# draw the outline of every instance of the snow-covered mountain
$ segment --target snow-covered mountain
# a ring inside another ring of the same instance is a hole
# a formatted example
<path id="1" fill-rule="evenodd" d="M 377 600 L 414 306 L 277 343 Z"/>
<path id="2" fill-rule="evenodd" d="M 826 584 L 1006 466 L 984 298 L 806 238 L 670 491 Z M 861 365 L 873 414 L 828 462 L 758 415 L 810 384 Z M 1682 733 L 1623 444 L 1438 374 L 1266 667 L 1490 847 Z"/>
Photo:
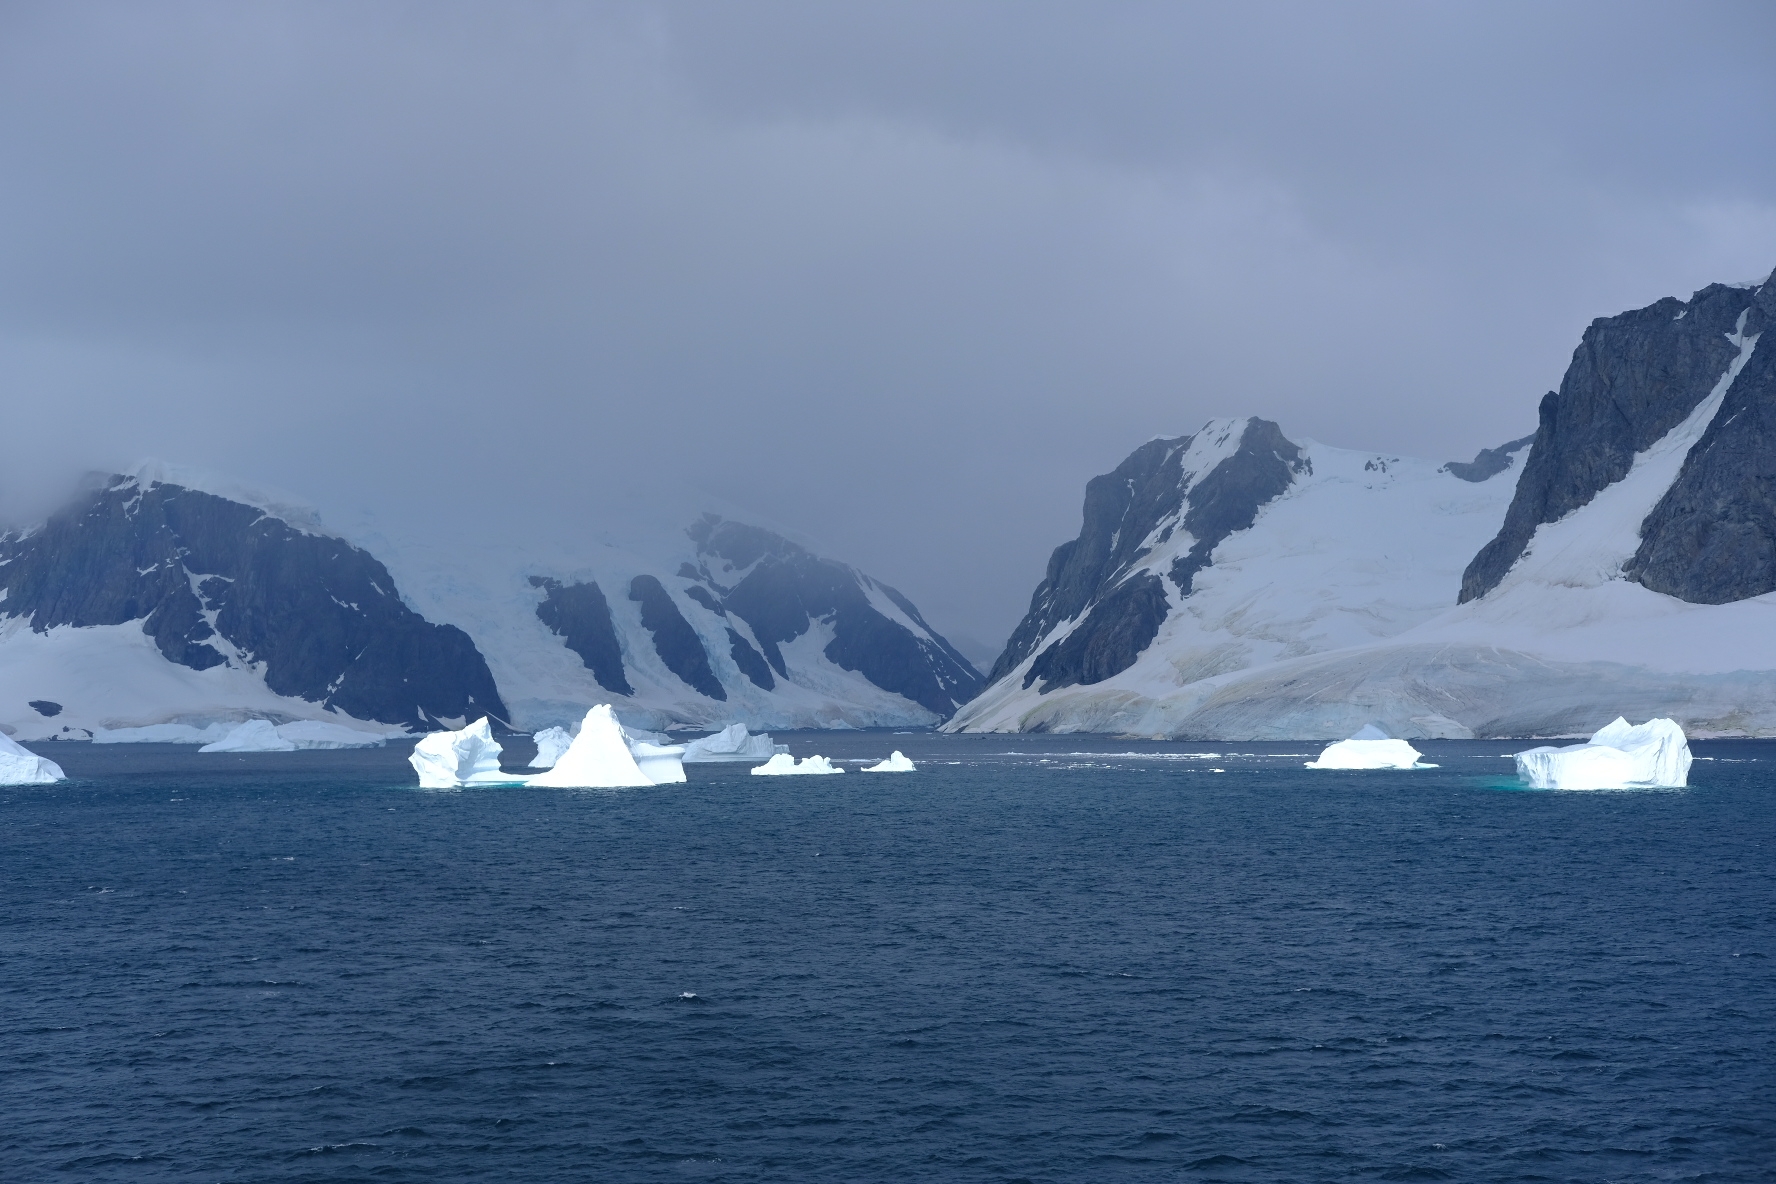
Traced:
<path id="1" fill-rule="evenodd" d="M 845 564 L 822 557 L 772 531 L 707 514 L 684 531 L 626 546 L 597 540 L 558 539 L 549 554 L 490 541 L 464 553 L 391 542 L 386 554 L 406 593 L 427 616 L 462 625 L 484 653 L 519 727 L 565 726 L 583 716 L 586 703 L 609 701 L 625 721 L 652 729 L 717 726 L 738 720 L 753 728 L 925 726 L 940 722 L 980 689 L 982 677 L 897 590 Z"/>
<path id="2" fill-rule="evenodd" d="M 946 725 L 953 730 L 1101 731 L 1223 739 L 1341 737 L 1374 720 L 1403 738 L 1585 734 L 1618 715 L 1673 715 L 1693 734 L 1776 735 L 1776 466 L 1776 361 L 1757 342 L 1776 313 L 1776 284 L 1712 287 L 1592 324 L 1559 390 L 1543 399 L 1536 435 L 1449 465 L 1293 443 L 1266 420 L 1216 421 L 1194 436 L 1151 442 L 1088 487 L 1082 534 L 1059 549 L 985 691 Z"/>
<path id="3" fill-rule="evenodd" d="M 235 487 L 150 466 L 135 474 L 97 479 L 71 504 L 36 527 L 0 536 L 0 729 L 29 740 L 175 722 L 200 726 L 249 718 L 330 720 L 385 734 L 456 725 L 485 714 L 523 729 L 572 723 L 596 702 L 611 702 L 625 721 L 652 728 L 747 723 L 751 728 L 935 724 L 978 691 L 982 679 L 896 590 L 768 531 L 708 516 L 642 555 L 598 544 L 554 546 L 547 554 L 496 539 L 442 551 L 390 546 L 391 563 L 325 530 L 311 512 Z"/>
<path id="4" fill-rule="evenodd" d="M 94 481 L 79 499 L 34 529 L 0 536 L 0 725 L 22 738 L 45 738 L 175 721 L 202 724 L 253 717 L 359 722 L 372 731 L 420 730 L 506 710 L 484 660 L 461 629 L 429 622 L 403 602 L 386 568 L 366 551 L 260 506 L 138 474 Z"/>

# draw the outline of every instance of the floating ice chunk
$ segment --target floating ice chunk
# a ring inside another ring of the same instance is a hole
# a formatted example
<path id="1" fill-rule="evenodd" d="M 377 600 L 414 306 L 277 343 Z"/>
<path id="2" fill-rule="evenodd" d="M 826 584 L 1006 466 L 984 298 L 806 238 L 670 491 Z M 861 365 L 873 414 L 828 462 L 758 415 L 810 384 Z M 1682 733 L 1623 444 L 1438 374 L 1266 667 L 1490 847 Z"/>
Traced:
<path id="1" fill-rule="evenodd" d="M 65 779 L 63 771 L 56 763 L 36 755 L 23 747 L 4 734 L 0 734 L 0 785 L 51 784 Z"/>
<path id="2" fill-rule="evenodd" d="M 874 765 L 864 767 L 861 771 L 868 772 L 907 772 L 916 771 L 915 765 L 899 751 L 895 750 L 890 757 Z"/>
<path id="3" fill-rule="evenodd" d="M 553 767 L 565 751 L 570 747 L 573 738 L 567 730 L 559 727 L 550 727 L 536 733 L 533 738 L 537 747 L 537 754 L 528 767 L 539 769 L 548 769 Z"/>
<path id="4" fill-rule="evenodd" d="M 465 786 L 520 783 L 525 779 L 500 772 L 499 760 L 503 748 L 492 737 L 489 721 L 485 717 L 475 723 L 456 731 L 430 733 L 420 739 L 409 758 L 423 788 L 456 788 Z"/>
<path id="5" fill-rule="evenodd" d="M 749 770 L 752 775 L 772 775 L 839 774 L 845 771 L 820 755 L 812 755 L 798 762 L 787 752 L 775 753 L 766 763 Z"/>
<path id="6" fill-rule="evenodd" d="M 93 733 L 92 744 L 148 743 L 207 744 L 221 740 L 231 730 L 228 724 L 211 723 L 202 727 L 178 722 L 114 729 L 96 728 Z"/>
<path id="7" fill-rule="evenodd" d="M 608 704 L 594 706 L 587 714 L 574 741 L 548 771 L 529 777 L 528 783 L 535 786 L 566 788 L 610 788 L 643 786 L 657 783 L 642 770 Z M 681 767 L 676 781 L 684 779 Z"/>
<path id="8" fill-rule="evenodd" d="M 283 752 L 294 751 L 298 745 L 279 734 L 277 727 L 268 720 L 256 719 L 247 721 L 231 729 L 224 737 L 201 747 L 198 752 Z"/>
<path id="9" fill-rule="evenodd" d="M 1559 747 L 1543 746 L 1514 755 L 1518 775 L 1534 788 L 1586 790 L 1685 786 L 1692 759 L 1682 728 L 1670 718 L 1656 718 L 1634 727 L 1620 717 L 1594 734 L 1586 744 Z"/>
<path id="10" fill-rule="evenodd" d="M 705 763 L 768 760 L 778 751 L 769 734 L 750 735 L 744 723 L 733 723 L 713 735 L 694 740 L 685 745 L 684 763 Z"/>
<path id="11" fill-rule="evenodd" d="M 1306 762 L 1304 767 L 1314 769 L 1343 769 L 1352 770 L 1432 768 L 1437 766 L 1420 762 L 1421 754 L 1405 741 L 1389 738 L 1385 732 L 1374 724 L 1368 724 L 1348 739 L 1336 742 L 1324 749 L 1316 761 Z"/>

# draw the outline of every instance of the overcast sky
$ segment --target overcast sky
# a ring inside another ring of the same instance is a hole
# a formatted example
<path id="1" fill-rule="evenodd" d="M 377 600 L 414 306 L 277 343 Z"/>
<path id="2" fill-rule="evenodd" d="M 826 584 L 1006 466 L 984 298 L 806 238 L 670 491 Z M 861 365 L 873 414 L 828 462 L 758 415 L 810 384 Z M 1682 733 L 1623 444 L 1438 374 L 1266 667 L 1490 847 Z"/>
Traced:
<path id="1" fill-rule="evenodd" d="M 1715 282 L 1761 278 L 1776 265 L 1776 5 L 1753 3 L 1454 4 L 816 3 L 22 3 L 0 0 L 0 371 L 8 460 L 0 480 L 15 502 L 74 467 L 118 468 L 150 456 L 272 484 L 343 518 L 365 507 L 408 530 L 578 530 L 623 514 L 611 492 L 693 488 L 792 528 L 908 592 L 939 628 L 996 645 L 1020 617 L 1052 547 L 1076 533 L 1083 483 L 1151 436 L 1189 433 L 1210 416 L 1264 414 L 1295 438 L 1449 460 L 1528 432 L 1588 320 Z"/>

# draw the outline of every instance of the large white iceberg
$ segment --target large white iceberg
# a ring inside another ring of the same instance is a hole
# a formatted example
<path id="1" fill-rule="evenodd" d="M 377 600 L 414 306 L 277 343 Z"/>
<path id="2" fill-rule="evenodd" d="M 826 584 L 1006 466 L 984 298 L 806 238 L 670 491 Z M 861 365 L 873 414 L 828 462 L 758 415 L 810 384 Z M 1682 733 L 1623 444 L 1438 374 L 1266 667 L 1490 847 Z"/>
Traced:
<path id="1" fill-rule="evenodd" d="M 32 753 L 4 734 L 0 734 L 0 785 L 50 784 L 64 779 L 64 773 L 56 763 Z"/>
<path id="2" fill-rule="evenodd" d="M 1420 762 L 1421 754 L 1405 741 L 1391 738 L 1377 726 L 1369 723 L 1351 737 L 1327 746 L 1316 761 L 1304 763 L 1306 768 L 1360 770 L 1430 768 L 1437 767 Z"/>
<path id="3" fill-rule="evenodd" d="M 503 749 L 493 737 L 488 719 L 484 718 L 458 731 L 430 733 L 420 739 L 409 758 L 423 788 L 455 788 L 467 786 L 522 783 L 525 778 L 504 773 L 499 769 L 499 758 Z"/>
<path id="4" fill-rule="evenodd" d="M 915 765 L 899 751 L 895 750 L 890 757 L 874 765 L 864 767 L 861 771 L 868 772 L 909 772 L 916 771 Z"/>
<path id="5" fill-rule="evenodd" d="M 820 755 L 812 755 L 798 762 L 788 752 L 774 754 L 765 764 L 750 769 L 752 775 L 794 775 L 839 774 L 845 772 Z"/>
<path id="6" fill-rule="evenodd" d="M 269 720 L 257 719 L 247 721 L 233 728 L 220 738 L 201 747 L 199 752 L 283 752 L 301 750 L 382 747 L 387 739 L 380 735 L 332 723 L 304 720 L 274 726 Z"/>
<path id="7" fill-rule="evenodd" d="M 637 742 L 636 748 L 652 750 L 641 754 L 654 768 L 644 771 L 609 704 L 594 706 L 587 714 L 577 736 L 550 770 L 527 778 L 528 784 L 541 787 L 572 788 L 612 788 L 647 786 L 662 780 L 684 780 L 681 766 L 676 777 L 665 775 L 678 762 L 676 746 L 670 748 Z"/>
<path id="8" fill-rule="evenodd" d="M 712 735 L 688 742 L 685 746 L 684 763 L 706 763 L 769 760 L 778 750 L 769 734 L 750 735 L 745 724 L 736 722 Z"/>
<path id="9" fill-rule="evenodd" d="M 1543 746 L 1515 754 L 1517 774 L 1533 788 L 1580 790 L 1685 787 L 1692 758 L 1682 728 L 1670 718 L 1656 718 L 1636 726 L 1619 717 L 1594 734 L 1587 743 L 1563 747 Z"/>
<path id="10" fill-rule="evenodd" d="M 551 769 L 572 744 L 573 737 L 566 729 L 559 727 L 549 727 L 535 733 L 533 737 L 537 747 L 537 754 L 530 763 L 528 767 L 539 769 Z"/>

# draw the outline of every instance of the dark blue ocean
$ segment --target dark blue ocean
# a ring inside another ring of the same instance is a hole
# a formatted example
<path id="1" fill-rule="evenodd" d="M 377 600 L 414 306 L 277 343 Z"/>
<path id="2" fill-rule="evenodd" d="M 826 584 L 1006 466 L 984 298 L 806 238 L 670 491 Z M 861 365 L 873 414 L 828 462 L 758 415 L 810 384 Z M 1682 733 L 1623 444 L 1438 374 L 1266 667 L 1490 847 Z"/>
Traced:
<path id="1" fill-rule="evenodd" d="M 1554 794 L 1512 788 L 1509 743 L 1426 743 L 1437 771 L 1338 774 L 1299 768 L 1318 745 L 1181 745 L 1081 738 L 798 735 L 795 752 L 875 758 L 898 746 L 921 763 L 918 774 L 761 779 L 734 767 L 692 767 L 689 784 L 629 791 L 418 791 L 400 750 L 236 756 L 157 746 L 47 746 L 74 780 L 54 787 L 0 789 L 0 1181 L 27 1181 L 1776 1181 L 1776 744 L 1702 742 L 1688 791 Z"/>

